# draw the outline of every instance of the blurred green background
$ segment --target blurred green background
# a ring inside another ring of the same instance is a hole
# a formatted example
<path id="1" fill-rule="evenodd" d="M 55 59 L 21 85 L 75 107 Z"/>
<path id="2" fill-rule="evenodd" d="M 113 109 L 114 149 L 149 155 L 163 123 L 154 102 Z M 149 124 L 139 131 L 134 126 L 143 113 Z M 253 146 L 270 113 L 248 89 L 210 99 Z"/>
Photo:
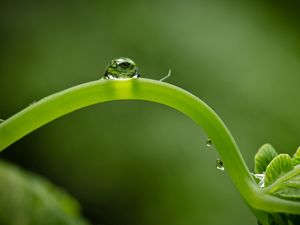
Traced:
<path id="1" fill-rule="evenodd" d="M 179 86 L 198 96 L 210 105 L 223 119 L 235 138 L 249 167 L 253 170 L 253 157 L 259 147 L 266 142 L 270 143 L 280 152 L 293 153 L 300 144 L 300 91 L 300 4 L 296 1 L 237 1 L 233 0 L 215 1 L 100 1 L 17 1 L 1 0 L 0 5 L 0 118 L 5 119 L 43 97 L 72 86 L 100 78 L 106 66 L 112 58 L 123 56 L 132 58 L 139 66 L 142 77 L 160 79 L 172 68 L 172 76 L 165 81 Z M 200 224 L 217 225 L 237 224 L 254 225 L 256 221 L 225 172 L 215 169 L 215 161 L 218 155 L 214 148 L 207 148 L 205 144 L 206 134 L 188 118 L 174 110 L 158 104 L 138 101 L 117 101 L 97 105 L 80 110 L 57 120 L 28 135 L 1 153 L 0 157 L 16 163 L 28 170 L 44 176 L 57 185 L 65 189 L 81 203 L 84 216 L 94 224 L 119 225 L 196 225 Z"/>

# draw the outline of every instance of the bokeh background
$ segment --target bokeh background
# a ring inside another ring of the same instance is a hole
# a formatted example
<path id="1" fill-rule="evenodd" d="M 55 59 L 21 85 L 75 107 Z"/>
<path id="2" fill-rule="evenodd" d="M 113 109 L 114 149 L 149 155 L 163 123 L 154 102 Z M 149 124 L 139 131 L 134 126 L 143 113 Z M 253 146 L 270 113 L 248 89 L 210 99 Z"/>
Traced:
<path id="1" fill-rule="evenodd" d="M 253 158 L 257 150 L 262 144 L 269 142 L 280 152 L 293 153 L 300 144 L 300 26 L 299 1 L 238 1 L 234 0 L 214 1 L 135 1 L 86 1 L 82 0 L 66 1 L 32 1 L 0 0 L 0 118 L 5 119 L 43 97 L 72 86 L 100 78 L 106 66 L 113 57 L 124 56 L 129 57 L 136 61 L 143 77 L 160 79 L 172 68 L 172 76 L 165 81 L 179 86 L 198 96 L 210 105 L 223 119 L 235 138 L 250 169 L 253 170 Z M 84 216 L 93 224 L 120 225 L 146 225 L 161 224 L 168 225 L 233 224 L 254 225 L 256 221 L 225 172 L 216 169 L 215 161 L 218 156 L 216 150 L 205 146 L 206 134 L 188 118 L 174 110 L 158 104 L 138 101 L 117 101 L 97 105 L 80 110 L 57 120 L 35 131 L 2 152 L 0 157 L 16 163 L 25 169 L 41 175 L 66 190 L 81 203 Z"/>

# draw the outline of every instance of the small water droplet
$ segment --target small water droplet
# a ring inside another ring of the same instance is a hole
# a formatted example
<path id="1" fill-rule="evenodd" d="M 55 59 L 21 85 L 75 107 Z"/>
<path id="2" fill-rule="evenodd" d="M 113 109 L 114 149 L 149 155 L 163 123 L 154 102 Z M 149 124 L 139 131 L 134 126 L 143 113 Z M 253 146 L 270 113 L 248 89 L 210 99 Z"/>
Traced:
<path id="1" fill-rule="evenodd" d="M 206 141 L 206 145 L 207 147 L 211 147 L 213 143 L 211 139 L 209 137 Z"/>
<path id="2" fill-rule="evenodd" d="M 264 173 L 262 174 L 254 174 L 254 177 L 259 180 L 258 186 L 259 185 L 262 189 L 264 186 L 264 182 L 265 174 Z"/>
<path id="3" fill-rule="evenodd" d="M 137 78 L 140 76 L 138 72 L 138 68 L 134 61 L 131 60 L 131 59 L 123 57 L 119 58 L 113 59 L 106 69 L 104 76 L 105 79 L 122 79 Z"/>
<path id="4" fill-rule="evenodd" d="M 217 169 L 224 171 L 224 162 L 222 160 L 218 159 L 216 161 L 216 165 Z"/>

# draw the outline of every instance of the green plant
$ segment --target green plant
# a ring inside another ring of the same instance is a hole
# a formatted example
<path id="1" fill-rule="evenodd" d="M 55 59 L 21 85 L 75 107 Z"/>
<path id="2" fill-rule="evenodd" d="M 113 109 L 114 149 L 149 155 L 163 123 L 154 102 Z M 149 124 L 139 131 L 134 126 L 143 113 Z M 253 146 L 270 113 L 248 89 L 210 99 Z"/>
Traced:
<path id="1" fill-rule="evenodd" d="M 76 86 L 47 97 L 33 104 L 0 124 L 0 151 L 32 131 L 57 118 L 78 109 L 98 103 L 116 100 L 131 99 L 151 101 L 166 105 L 176 109 L 191 118 L 200 126 L 204 129 L 221 156 L 225 167 L 231 179 L 242 196 L 261 224 L 265 225 L 276 224 L 295 224 L 300 221 L 300 150 L 298 150 L 293 158 L 285 154 L 281 154 L 277 155 L 276 151 L 268 144 L 264 145 L 258 152 L 255 157 L 255 169 L 256 174 L 252 174 L 248 169 L 236 144 L 232 136 L 222 121 L 212 109 L 197 97 L 184 90 L 173 85 L 158 81 L 142 78 L 136 79 L 103 79 Z M 133 69 L 133 64 L 121 65 L 125 71 L 127 66 Z M 115 72 L 119 65 L 115 65 L 112 70 Z M 122 78 L 122 73 L 117 78 Z"/>
<path id="2" fill-rule="evenodd" d="M 28 173 L 17 167 L 1 160 L 0 163 L 0 176 L 1 180 L 0 187 L 0 205 L 1 209 L 0 214 L 0 224 L 11 225 L 19 224 L 44 225 L 89 225 L 80 216 L 80 207 L 76 200 L 68 195 L 61 189 L 56 187 L 48 181 L 38 176 Z"/>

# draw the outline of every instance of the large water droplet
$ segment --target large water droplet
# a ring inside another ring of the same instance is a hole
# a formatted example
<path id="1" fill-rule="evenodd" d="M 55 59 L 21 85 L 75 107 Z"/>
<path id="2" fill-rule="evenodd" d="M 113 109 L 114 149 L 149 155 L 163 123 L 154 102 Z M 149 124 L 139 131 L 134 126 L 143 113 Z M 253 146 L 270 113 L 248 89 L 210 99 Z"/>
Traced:
<path id="1" fill-rule="evenodd" d="M 218 159 L 216 161 L 216 165 L 217 169 L 224 171 L 224 162 L 222 160 Z"/>
<path id="2" fill-rule="evenodd" d="M 106 69 L 104 76 L 105 79 L 120 79 L 137 78 L 140 76 L 138 72 L 138 68 L 134 61 L 131 60 L 131 59 L 123 57 L 119 58 L 113 59 Z"/>
<path id="3" fill-rule="evenodd" d="M 206 141 L 206 145 L 207 147 L 211 147 L 213 143 L 211 139 L 209 137 Z"/>
<path id="4" fill-rule="evenodd" d="M 254 177 L 259 180 L 258 186 L 259 185 L 262 189 L 264 186 L 264 182 L 265 174 L 264 173 L 262 174 L 254 174 Z"/>

